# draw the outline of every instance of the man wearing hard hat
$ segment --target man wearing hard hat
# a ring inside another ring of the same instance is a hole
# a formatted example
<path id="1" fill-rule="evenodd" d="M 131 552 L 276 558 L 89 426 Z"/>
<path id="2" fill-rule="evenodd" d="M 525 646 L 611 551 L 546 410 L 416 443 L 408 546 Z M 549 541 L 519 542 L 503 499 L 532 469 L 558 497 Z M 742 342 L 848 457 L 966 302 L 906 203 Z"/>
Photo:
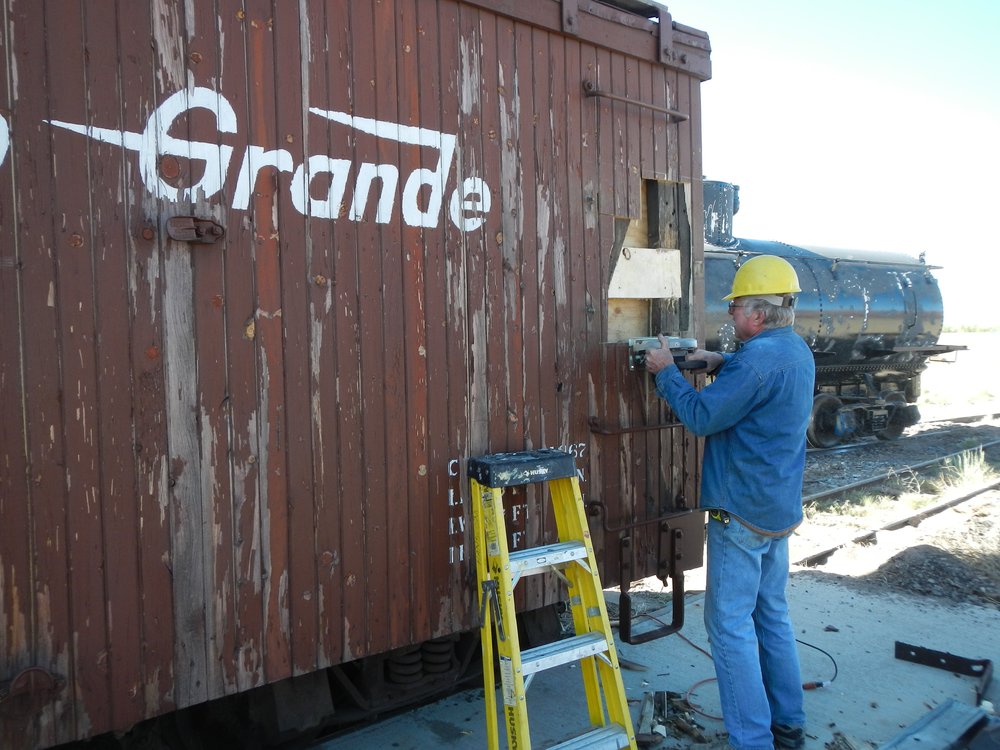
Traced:
<path id="1" fill-rule="evenodd" d="M 702 506 L 709 511 L 705 621 L 710 640 L 729 745 L 737 750 L 770 750 L 776 745 L 793 750 L 803 747 L 805 716 L 797 650 L 785 592 L 789 566 L 788 537 L 803 519 L 801 496 L 808 422 L 813 398 L 814 359 L 807 345 L 794 331 L 794 294 L 801 291 L 794 268 L 781 257 L 762 255 L 751 258 L 738 269 L 727 299 L 737 339 L 743 342 L 735 353 L 696 351 L 688 357 L 706 361 L 715 381 L 699 392 L 694 389 L 676 367 L 666 341 L 646 355 L 646 367 L 655 374 L 657 390 L 689 430 L 706 438 L 702 478 Z"/>

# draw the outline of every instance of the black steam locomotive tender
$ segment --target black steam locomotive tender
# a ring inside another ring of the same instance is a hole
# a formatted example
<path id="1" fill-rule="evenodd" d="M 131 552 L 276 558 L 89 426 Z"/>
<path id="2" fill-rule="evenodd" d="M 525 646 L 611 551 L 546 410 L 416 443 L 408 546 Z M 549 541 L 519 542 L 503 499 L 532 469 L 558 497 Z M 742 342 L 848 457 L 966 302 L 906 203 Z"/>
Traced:
<path id="1" fill-rule="evenodd" d="M 795 268 L 802 290 L 796 301 L 795 330 L 811 348 L 816 362 L 814 401 L 807 439 L 813 447 L 831 447 L 850 439 L 871 436 L 886 440 L 898 438 L 906 428 L 919 422 L 920 375 L 930 358 L 967 347 L 938 344 L 943 324 L 942 294 L 932 271 L 939 267 L 927 265 L 923 253 L 915 257 L 903 253 L 833 249 L 739 238 L 732 235 L 732 220 L 739 207 L 739 187 L 730 183 L 705 181 L 705 349 L 734 352 L 737 342 L 724 297 L 729 292 L 736 270 L 752 256 L 767 254 L 783 257 Z"/>

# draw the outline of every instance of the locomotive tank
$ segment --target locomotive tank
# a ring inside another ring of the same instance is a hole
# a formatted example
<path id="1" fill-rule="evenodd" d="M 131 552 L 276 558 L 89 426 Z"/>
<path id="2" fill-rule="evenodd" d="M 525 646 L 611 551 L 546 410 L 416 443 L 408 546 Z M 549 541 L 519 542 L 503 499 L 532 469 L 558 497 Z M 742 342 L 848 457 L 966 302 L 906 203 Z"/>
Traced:
<path id="1" fill-rule="evenodd" d="M 956 348 L 937 344 L 943 323 L 942 294 L 923 253 L 915 257 L 903 253 L 833 249 L 739 238 L 732 235 L 732 217 L 739 208 L 739 186 L 705 181 L 705 327 L 706 349 L 733 352 L 737 344 L 724 296 L 729 293 L 736 269 L 750 257 L 766 253 L 787 259 L 795 268 L 802 290 L 795 303 L 795 330 L 810 345 L 816 360 L 815 398 L 808 438 L 814 447 L 828 447 L 848 438 L 869 435 L 885 439 L 897 438 L 906 427 L 920 421 L 916 403 L 920 393 L 920 377 L 929 357 Z"/>

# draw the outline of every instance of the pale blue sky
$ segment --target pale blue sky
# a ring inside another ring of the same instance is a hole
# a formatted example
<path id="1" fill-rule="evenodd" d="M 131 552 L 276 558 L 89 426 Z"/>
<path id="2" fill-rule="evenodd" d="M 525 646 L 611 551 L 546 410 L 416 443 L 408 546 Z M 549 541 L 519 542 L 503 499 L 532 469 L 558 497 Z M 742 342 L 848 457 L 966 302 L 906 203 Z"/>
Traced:
<path id="1" fill-rule="evenodd" d="M 1000 211 L 1000 3 L 995 0 L 956 0 L 934 3 L 922 0 L 667 0 L 673 20 L 709 32 L 712 48 L 713 79 L 702 86 L 704 176 L 741 185 L 741 211 L 733 223 L 737 236 L 834 247 L 925 253 L 929 263 L 946 267 L 936 272 L 944 292 L 946 324 L 1000 323 Z"/>

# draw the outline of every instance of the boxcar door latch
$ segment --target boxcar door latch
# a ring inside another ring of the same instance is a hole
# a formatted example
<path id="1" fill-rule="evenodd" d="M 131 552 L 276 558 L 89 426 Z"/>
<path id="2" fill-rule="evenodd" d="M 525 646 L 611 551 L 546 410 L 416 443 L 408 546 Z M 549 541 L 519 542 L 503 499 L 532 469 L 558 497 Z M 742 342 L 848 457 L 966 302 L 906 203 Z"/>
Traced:
<path id="1" fill-rule="evenodd" d="M 202 219 L 190 216 L 177 216 L 167 220 L 167 233 L 170 238 L 177 241 L 199 244 L 212 244 L 221 239 L 225 234 L 225 228 L 210 219 Z"/>

